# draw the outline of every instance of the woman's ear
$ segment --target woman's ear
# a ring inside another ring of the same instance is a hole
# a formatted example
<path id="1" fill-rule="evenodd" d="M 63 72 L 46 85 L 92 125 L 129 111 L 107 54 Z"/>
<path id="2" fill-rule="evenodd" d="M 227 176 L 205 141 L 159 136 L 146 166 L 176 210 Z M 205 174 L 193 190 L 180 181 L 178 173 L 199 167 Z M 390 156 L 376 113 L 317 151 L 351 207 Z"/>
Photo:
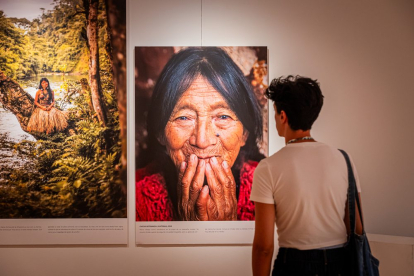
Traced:
<path id="1" fill-rule="evenodd" d="M 243 129 L 242 143 L 241 147 L 243 147 L 245 145 L 249 135 L 249 132 L 245 129 Z"/>
<path id="2" fill-rule="evenodd" d="M 164 135 L 159 135 L 161 136 L 157 137 L 158 142 L 162 145 L 165 146 L 166 144 L 165 138 Z"/>

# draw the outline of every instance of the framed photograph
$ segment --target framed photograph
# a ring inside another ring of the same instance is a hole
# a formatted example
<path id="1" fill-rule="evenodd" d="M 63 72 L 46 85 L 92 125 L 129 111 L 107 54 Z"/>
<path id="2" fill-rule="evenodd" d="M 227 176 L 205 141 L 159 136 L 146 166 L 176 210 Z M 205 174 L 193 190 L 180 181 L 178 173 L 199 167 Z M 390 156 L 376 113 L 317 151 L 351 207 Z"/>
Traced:
<path id="1" fill-rule="evenodd" d="M 38 1 L 17 0 L 2 2 L 0 9 L 0 208 L 0 245 L 62 244 L 127 244 L 126 131 L 126 111 L 125 46 L 126 14 L 125 1 L 99 0 Z"/>
<path id="2" fill-rule="evenodd" d="M 136 239 L 138 244 L 192 244 L 251 243 L 253 234 L 254 220 L 254 204 L 249 200 L 254 170 L 260 160 L 268 155 L 268 112 L 267 99 L 263 96 L 268 84 L 267 47 L 135 47 L 135 85 L 136 173 Z"/>

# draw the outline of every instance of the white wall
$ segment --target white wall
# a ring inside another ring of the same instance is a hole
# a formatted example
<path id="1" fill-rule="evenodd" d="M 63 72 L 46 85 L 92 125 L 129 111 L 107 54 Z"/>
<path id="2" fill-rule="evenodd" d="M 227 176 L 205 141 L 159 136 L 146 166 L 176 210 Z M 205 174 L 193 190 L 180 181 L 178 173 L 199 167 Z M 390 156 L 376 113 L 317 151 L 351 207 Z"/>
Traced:
<path id="1" fill-rule="evenodd" d="M 411 202 L 414 197 L 414 145 L 414 125 L 411 121 L 414 117 L 414 89 L 410 80 L 414 75 L 414 2 L 410 0 L 384 1 L 368 1 L 228 0 L 128 0 L 128 69 L 129 147 L 132 158 L 134 145 L 133 113 L 134 65 L 133 53 L 134 46 L 207 46 L 211 45 L 248 46 L 269 46 L 270 78 L 288 74 L 300 74 L 320 80 L 325 97 L 325 105 L 313 131 L 313 135 L 316 139 L 347 150 L 352 156 L 358 168 L 363 190 L 363 207 L 368 233 L 414 237 L 414 208 Z M 250 246 L 163 247 L 134 247 L 134 171 L 129 172 L 129 203 L 130 224 L 129 243 L 127 247 L 65 247 L 0 248 L 0 275 L 250 275 Z M 283 140 L 271 131 L 270 149 L 271 154 L 283 146 Z M 130 157 L 129 162 L 131 168 L 135 162 Z"/>
<path id="2" fill-rule="evenodd" d="M 363 204 L 367 231 L 371 233 L 414 237 L 414 206 L 412 202 L 414 195 L 414 147 L 411 140 L 414 135 L 414 89 L 412 83 L 414 76 L 414 1 L 408 1 L 311 1 L 259 1 L 203 0 L 203 45 L 252 45 L 269 46 L 270 78 L 291 74 L 298 74 L 316 78 L 320 81 L 325 98 L 325 105 L 312 133 L 316 139 L 346 150 L 352 155 L 358 169 L 361 181 Z M 274 132 L 270 139 L 271 153 L 281 147 L 281 140 Z"/>

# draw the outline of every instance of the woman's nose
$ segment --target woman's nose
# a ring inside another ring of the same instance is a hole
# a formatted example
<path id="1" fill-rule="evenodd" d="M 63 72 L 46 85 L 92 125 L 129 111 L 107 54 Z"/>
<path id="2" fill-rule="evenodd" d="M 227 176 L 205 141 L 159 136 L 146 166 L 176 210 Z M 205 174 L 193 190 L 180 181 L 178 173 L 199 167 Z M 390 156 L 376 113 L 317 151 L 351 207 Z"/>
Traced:
<path id="1" fill-rule="evenodd" d="M 195 127 L 192 135 L 190 138 L 190 144 L 199 148 L 204 149 L 212 145 L 216 144 L 218 139 L 216 135 L 215 130 L 211 121 L 209 120 L 198 120 Z"/>

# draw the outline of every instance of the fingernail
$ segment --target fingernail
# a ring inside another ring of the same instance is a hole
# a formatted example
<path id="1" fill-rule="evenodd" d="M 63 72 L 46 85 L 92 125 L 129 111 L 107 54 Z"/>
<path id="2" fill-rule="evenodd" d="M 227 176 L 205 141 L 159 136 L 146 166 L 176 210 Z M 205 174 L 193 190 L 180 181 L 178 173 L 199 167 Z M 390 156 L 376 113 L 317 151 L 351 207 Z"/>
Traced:
<path id="1" fill-rule="evenodd" d="M 227 162 L 225 161 L 224 160 L 222 164 L 223 168 L 227 169 L 229 167 Z"/>
<path id="2" fill-rule="evenodd" d="M 207 162 L 206 166 L 206 170 L 209 170 L 210 172 L 211 168 L 210 164 L 208 164 Z"/>
<path id="3" fill-rule="evenodd" d="M 201 191 L 201 192 L 206 194 L 209 193 L 209 189 L 207 185 L 205 185 L 205 187 L 204 185 Z"/>
<path id="4" fill-rule="evenodd" d="M 191 162 L 192 161 L 196 161 L 196 155 L 192 154 L 190 157 Z"/>
<path id="5" fill-rule="evenodd" d="M 199 164 L 200 166 L 204 166 L 205 164 L 205 160 L 204 159 L 200 159 Z"/>
<path id="6" fill-rule="evenodd" d="M 180 171 L 183 172 L 185 170 L 186 166 L 186 162 L 182 162 L 180 167 Z"/>
<path id="7" fill-rule="evenodd" d="M 214 157 L 212 157 L 211 160 L 213 164 L 217 164 L 217 159 Z"/>

